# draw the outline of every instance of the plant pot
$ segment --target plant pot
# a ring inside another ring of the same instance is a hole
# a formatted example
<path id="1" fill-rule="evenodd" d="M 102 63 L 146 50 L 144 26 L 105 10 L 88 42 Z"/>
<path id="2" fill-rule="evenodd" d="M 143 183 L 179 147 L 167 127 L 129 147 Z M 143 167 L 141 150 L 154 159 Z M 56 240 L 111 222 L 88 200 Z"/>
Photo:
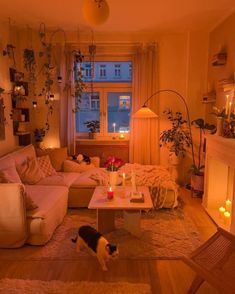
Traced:
<path id="1" fill-rule="evenodd" d="M 191 189 L 195 191 L 202 192 L 204 191 L 204 177 L 203 173 L 202 175 L 196 175 L 192 174 L 191 177 Z"/>
<path id="2" fill-rule="evenodd" d="M 90 131 L 89 135 L 89 139 L 96 139 L 97 138 L 97 134 L 95 133 L 91 133 Z"/>

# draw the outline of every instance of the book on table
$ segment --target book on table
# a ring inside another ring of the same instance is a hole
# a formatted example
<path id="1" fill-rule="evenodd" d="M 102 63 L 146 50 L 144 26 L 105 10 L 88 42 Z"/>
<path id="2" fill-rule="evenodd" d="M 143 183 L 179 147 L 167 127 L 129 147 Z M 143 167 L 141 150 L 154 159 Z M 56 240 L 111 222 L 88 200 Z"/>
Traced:
<path id="1" fill-rule="evenodd" d="M 130 193 L 131 199 L 130 197 L 130 202 L 140 203 L 144 202 L 144 196 L 143 192 L 137 191 L 133 191 Z"/>

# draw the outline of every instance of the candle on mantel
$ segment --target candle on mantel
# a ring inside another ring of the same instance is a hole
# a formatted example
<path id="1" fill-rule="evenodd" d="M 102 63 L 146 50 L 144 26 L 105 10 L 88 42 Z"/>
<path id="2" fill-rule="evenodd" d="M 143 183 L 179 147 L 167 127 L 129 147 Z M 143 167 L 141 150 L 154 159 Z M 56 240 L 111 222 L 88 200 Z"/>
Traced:
<path id="1" fill-rule="evenodd" d="M 116 123 L 113 123 L 112 125 L 113 127 L 113 131 L 115 134 L 116 130 Z"/>
<path id="2" fill-rule="evenodd" d="M 231 212 L 231 202 L 232 204 L 231 200 L 227 199 L 225 203 L 225 205 L 226 211 Z"/>
<path id="3" fill-rule="evenodd" d="M 233 102 L 229 102 L 228 115 L 228 120 L 230 120 L 231 113 L 232 103 Z"/>
<path id="4" fill-rule="evenodd" d="M 231 214 L 229 213 L 231 212 L 225 211 L 224 214 L 224 223 L 227 224 L 229 223 Z"/>
<path id="5" fill-rule="evenodd" d="M 226 95 L 226 102 L 225 113 L 227 116 L 228 113 L 229 103 L 228 99 L 229 101 L 229 95 Z"/>
<path id="6" fill-rule="evenodd" d="M 124 172 L 123 171 L 122 178 L 122 186 L 125 186 L 125 182 L 126 176 Z"/>
<path id="7" fill-rule="evenodd" d="M 110 188 L 109 186 L 109 188 L 107 192 L 107 197 L 109 200 L 113 199 L 114 193 L 111 186 Z"/>
<path id="8" fill-rule="evenodd" d="M 224 207 L 220 207 L 219 210 L 220 219 L 221 217 L 222 219 L 226 210 Z"/>

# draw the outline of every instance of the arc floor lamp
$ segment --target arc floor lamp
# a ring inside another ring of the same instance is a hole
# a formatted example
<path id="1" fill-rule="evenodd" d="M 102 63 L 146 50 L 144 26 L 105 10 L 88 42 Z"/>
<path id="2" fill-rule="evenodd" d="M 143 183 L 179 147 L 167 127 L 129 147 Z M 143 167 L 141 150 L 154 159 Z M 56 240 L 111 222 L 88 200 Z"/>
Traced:
<path id="1" fill-rule="evenodd" d="M 150 109 L 147 105 L 147 104 L 153 97 L 158 95 L 158 94 L 166 92 L 175 94 L 183 103 L 185 107 L 189 130 L 190 137 L 191 141 L 191 148 L 193 165 L 195 166 L 194 148 L 193 144 L 192 131 L 191 127 L 191 123 L 188 106 L 184 97 L 178 92 L 174 90 L 168 89 L 160 89 L 152 94 L 151 96 L 147 98 L 142 107 L 138 110 L 132 115 L 132 118 L 144 119 L 151 118 L 158 118 L 158 115 Z"/>

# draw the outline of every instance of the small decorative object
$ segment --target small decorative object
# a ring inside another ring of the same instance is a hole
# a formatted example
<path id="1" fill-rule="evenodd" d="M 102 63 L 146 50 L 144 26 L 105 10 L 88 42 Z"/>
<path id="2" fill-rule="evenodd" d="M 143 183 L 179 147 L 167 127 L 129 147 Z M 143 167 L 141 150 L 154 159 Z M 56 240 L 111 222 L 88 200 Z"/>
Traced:
<path id="1" fill-rule="evenodd" d="M 98 131 L 99 133 L 100 126 L 100 122 L 97 120 L 90 120 L 92 121 L 87 121 L 83 123 L 87 126 L 87 127 L 89 130 L 89 138 L 91 139 L 95 139 L 95 135 Z"/>
<path id="2" fill-rule="evenodd" d="M 109 186 L 109 188 L 107 192 L 107 197 L 109 200 L 113 199 L 114 193 L 111 186 L 110 188 Z"/>
<path id="3" fill-rule="evenodd" d="M 121 139 L 125 139 L 125 137 L 124 133 L 120 133 L 119 138 Z"/>
<path id="4" fill-rule="evenodd" d="M 37 109 L 37 101 L 34 101 L 32 102 L 34 110 L 36 107 Z"/>

